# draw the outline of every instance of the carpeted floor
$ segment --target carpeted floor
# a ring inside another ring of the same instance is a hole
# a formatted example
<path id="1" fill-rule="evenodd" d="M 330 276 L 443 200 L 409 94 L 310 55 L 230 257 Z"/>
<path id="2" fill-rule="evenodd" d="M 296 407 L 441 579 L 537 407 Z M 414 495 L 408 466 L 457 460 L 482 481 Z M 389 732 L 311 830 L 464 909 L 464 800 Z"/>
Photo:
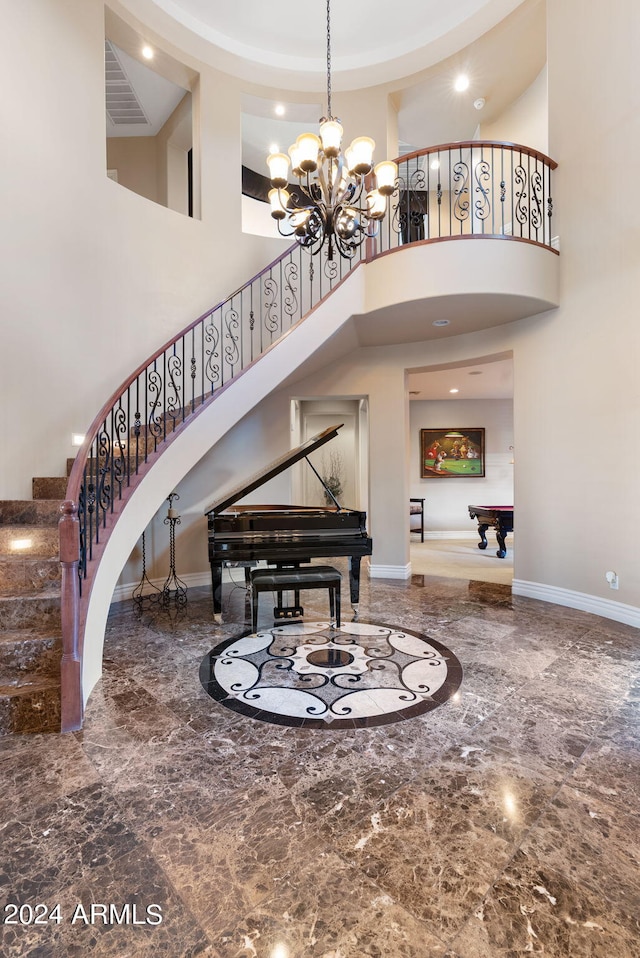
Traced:
<path id="1" fill-rule="evenodd" d="M 441 540 L 426 540 L 422 544 L 417 536 L 412 536 L 410 556 L 411 560 L 412 574 L 464 579 L 511 585 L 513 577 L 513 535 L 507 536 L 507 555 L 502 560 L 496 556 L 497 545 L 494 537 L 488 535 L 488 546 L 486 550 L 477 549 L 478 538 L 468 538 Z"/>

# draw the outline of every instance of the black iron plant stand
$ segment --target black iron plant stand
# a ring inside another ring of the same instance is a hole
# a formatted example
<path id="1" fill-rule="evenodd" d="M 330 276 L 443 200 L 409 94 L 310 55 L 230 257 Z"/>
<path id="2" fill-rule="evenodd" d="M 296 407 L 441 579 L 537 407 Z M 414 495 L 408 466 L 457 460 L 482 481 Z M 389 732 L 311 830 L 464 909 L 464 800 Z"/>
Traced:
<path id="1" fill-rule="evenodd" d="M 167 498 L 169 505 L 167 516 L 164 520 L 164 524 L 169 526 L 169 556 L 170 560 L 169 573 L 161 592 L 159 601 L 164 608 L 168 607 L 173 599 L 177 608 L 185 607 L 187 600 L 187 588 L 185 584 L 176 574 L 175 561 L 175 527 L 182 521 L 172 502 L 180 498 L 177 493 L 171 493 Z"/>
<path id="2" fill-rule="evenodd" d="M 154 604 L 160 600 L 162 593 L 151 581 L 148 577 L 146 571 L 146 555 L 145 532 L 143 531 L 141 540 L 142 550 L 142 576 L 140 581 L 132 593 L 132 598 L 136 607 L 140 612 L 145 606 L 145 602 L 150 605 Z M 144 591 L 148 589 L 152 591 Z"/>

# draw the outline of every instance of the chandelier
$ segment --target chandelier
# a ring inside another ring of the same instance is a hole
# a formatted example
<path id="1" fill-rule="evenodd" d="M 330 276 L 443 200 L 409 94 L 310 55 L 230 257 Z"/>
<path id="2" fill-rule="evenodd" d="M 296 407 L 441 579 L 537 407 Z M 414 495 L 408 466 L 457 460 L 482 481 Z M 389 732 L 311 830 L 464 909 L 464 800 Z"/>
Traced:
<path id="1" fill-rule="evenodd" d="M 377 234 L 380 222 L 386 214 L 387 199 L 396 189 L 397 166 L 393 161 L 385 160 L 373 167 L 374 140 L 365 136 L 357 137 L 343 153 L 341 140 L 343 130 L 339 119 L 332 116 L 331 99 L 331 65 L 330 0 L 327 0 L 327 116 L 320 119 L 319 134 L 302 133 L 287 153 L 272 153 L 267 158 L 272 188 L 269 192 L 271 215 L 277 222 L 279 233 L 284 236 L 294 236 L 299 244 L 315 255 L 327 244 L 327 258 L 333 261 L 335 249 L 342 257 L 351 259 L 364 240 Z M 288 192 L 290 166 L 301 194 Z"/>

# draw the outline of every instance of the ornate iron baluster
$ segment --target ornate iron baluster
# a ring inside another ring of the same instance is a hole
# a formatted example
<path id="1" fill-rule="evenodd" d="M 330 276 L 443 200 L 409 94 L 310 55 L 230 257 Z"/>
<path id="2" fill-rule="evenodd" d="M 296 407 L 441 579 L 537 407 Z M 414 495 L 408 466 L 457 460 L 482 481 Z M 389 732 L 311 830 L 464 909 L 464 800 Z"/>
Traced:
<path id="1" fill-rule="evenodd" d="M 536 233 L 536 240 L 539 230 L 543 223 L 542 207 L 543 203 L 543 183 L 542 176 L 537 168 L 531 176 L 531 224 Z"/>
<path id="2" fill-rule="evenodd" d="M 475 194 L 480 194 L 476 199 L 474 205 L 474 215 L 482 222 L 482 231 L 484 234 L 484 224 L 491 212 L 491 206 L 488 189 L 484 184 L 490 183 L 491 179 L 491 167 L 487 160 L 481 159 L 476 165 L 474 169 L 474 175 L 476 183 L 475 190 Z"/>
<path id="3" fill-rule="evenodd" d="M 225 336 L 226 343 L 224 348 L 225 360 L 231 367 L 231 378 L 234 375 L 233 368 L 239 361 L 240 355 L 238 347 L 239 338 L 235 331 L 239 329 L 239 319 L 238 312 L 231 306 L 226 313 L 224 322 L 226 331 Z"/>
<path id="4" fill-rule="evenodd" d="M 516 165 L 514 172 L 514 184 L 515 188 L 514 193 L 516 201 L 515 214 L 517 220 L 521 228 L 520 235 L 523 236 L 523 226 L 528 222 L 527 191 L 527 173 L 521 163 Z"/>
<path id="5" fill-rule="evenodd" d="M 278 302 L 277 298 L 278 290 L 277 283 L 271 274 L 264 281 L 263 285 L 264 297 L 264 326 L 272 338 L 278 327 L 278 320 L 277 316 Z"/>
<path id="6" fill-rule="evenodd" d="M 298 279 L 298 266 L 292 261 L 285 265 L 284 270 L 284 310 L 290 321 L 289 325 L 291 326 L 293 318 L 298 309 L 297 288 L 294 284 Z"/>
<path id="7" fill-rule="evenodd" d="M 460 160 L 453 165 L 453 180 L 456 185 L 453 194 L 455 198 L 453 209 L 454 217 L 461 223 L 461 232 L 463 223 L 467 221 L 469 217 L 470 202 L 469 199 L 469 166 L 465 161 Z"/>
<path id="8" fill-rule="evenodd" d="M 221 369 L 219 348 L 220 342 L 220 332 L 214 321 L 215 312 L 210 315 L 210 322 L 204 326 L 204 334 L 203 339 L 205 343 L 211 344 L 209 348 L 205 347 L 204 352 L 207 358 L 205 368 L 205 372 L 206 378 L 210 385 L 212 394 L 217 386 L 222 385 L 222 373 Z"/>

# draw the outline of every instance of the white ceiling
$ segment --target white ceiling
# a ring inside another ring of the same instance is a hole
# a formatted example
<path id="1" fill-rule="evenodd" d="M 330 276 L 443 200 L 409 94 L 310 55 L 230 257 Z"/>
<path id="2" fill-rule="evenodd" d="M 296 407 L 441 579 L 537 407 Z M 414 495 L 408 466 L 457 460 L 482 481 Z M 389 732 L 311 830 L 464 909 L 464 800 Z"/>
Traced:
<path id="1" fill-rule="evenodd" d="M 105 46 L 105 62 L 107 105 L 107 137 L 155 136 L 162 128 L 187 91 L 154 71 L 107 40 Z M 126 113 L 144 114 L 138 122 L 131 122 Z M 134 111 L 134 101 L 138 109 Z M 114 108 L 110 112 L 110 103 Z"/>
<path id="2" fill-rule="evenodd" d="M 546 63 L 545 0 L 395 0 L 391 17 L 383 0 L 368 0 L 365 17 L 361 9 L 346 0 L 332 0 L 332 104 L 334 114 L 340 115 L 340 90 L 396 79 L 393 96 L 397 107 L 400 153 L 424 146 L 473 138 L 480 122 L 490 122 L 527 89 Z M 266 172 L 265 158 L 274 142 L 283 150 L 326 111 L 326 0 L 306 0 L 303 17 L 299 5 L 287 0 L 244 0 L 240 3 L 226 0 L 152 0 L 156 6 L 209 43 L 212 62 L 222 57 L 221 68 L 281 89 L 279 100 L 287 110 L 282 120 L 274 115 L 275 101 L 247 94 L 243 103 L 243 163 L 261 173 Z M 163 90 L 151 79 L 160 69 L 161 59 L 144 64 L 125 61 L 128 76 L 146 112 L 155 112 Z M 462 70 L 470 76 L 470 88 L 463 94 L 453 93 L 453 77 Z M 310 91 L 304 103 L 296 103 L 287 91 Z M 473 105 L 480 97 L 486 101 L 481 113 Z M 126 135 L 145 135 L 142 127 L 129 130 Z M 180 89 L 174 86 L 169 96 L 175 99 Z M 111 128 L 110 135 L 121 135 L 121 129 Z"/>
<path id="3" fill-rule="evenodd" d="M 368 0 L 365 8 L 348 0 L 333 0 L 331 7 L 331 45 L 333 74 L 341 88 L 356 88 L 403 78 L 440 60 L 472 42 L 518 7 L 524 0 L 399 0 L 390 5 L 386 0 Z M 225 57 L 223 68 L 239 76 L 254 77 L 256 65 L 289 75 L 296 88 L 307 88 L 325 71 L 327 10 L 325 0 L 307 0 L 302 4 L 284 0 L 214 0 L 153 0 L 155 5 L 194 34 L 204 39 Z"/>
<path id="4" fill-rule="evenodd" d="M 501 358 L 493 360 L 487 360 L 470 365 L 452 366 L 445 368 L 410 373 L 408 377 L 409 397 L 411 401 L 432 400 L 450 400 L 513 399 L 513 362 L 511 358 Z M 454 388 L 458 390 L 454 395 L 449 391 Z"/>

